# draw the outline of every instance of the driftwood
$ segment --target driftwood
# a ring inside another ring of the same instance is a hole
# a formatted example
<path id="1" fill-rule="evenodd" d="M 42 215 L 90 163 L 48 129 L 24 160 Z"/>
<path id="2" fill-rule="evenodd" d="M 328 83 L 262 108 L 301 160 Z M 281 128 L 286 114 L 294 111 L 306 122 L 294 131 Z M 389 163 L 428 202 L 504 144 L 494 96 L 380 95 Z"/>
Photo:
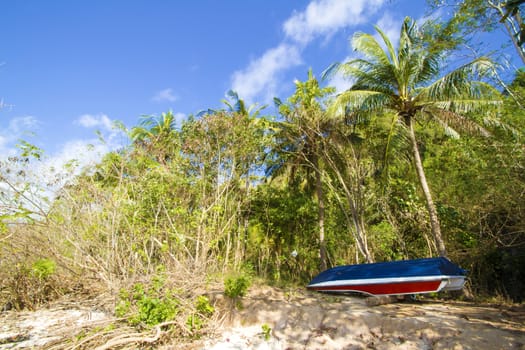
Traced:
<path id="1" fill-rule="evenodd" d="M 145 343 L 152 344 L 158 341 L 161 337 L 163 333 L 162 328 L 172 325 L 178 325 L 185 333 L 192 334 L 184 325 L 177 321 L 168 321 L 159 324 L 154 327 L 155 332 L 153 336 L 147 336 L 142 333 L 136 333 L 122 334 L 115 337 L 106 342 L 104 345 L 99 346 L 94 350 L 108 350 L 115 347 L 124 345 L 128 344 L 141 343 Z"/>

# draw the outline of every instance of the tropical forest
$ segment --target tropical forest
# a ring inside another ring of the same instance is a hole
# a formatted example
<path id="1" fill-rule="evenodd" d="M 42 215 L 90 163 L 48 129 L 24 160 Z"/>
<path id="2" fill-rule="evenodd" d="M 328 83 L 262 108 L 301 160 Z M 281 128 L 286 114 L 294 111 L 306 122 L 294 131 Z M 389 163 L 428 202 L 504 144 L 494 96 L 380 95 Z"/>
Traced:
<path id="1" fill-rule="evenodd" d="M 135 126 L 115 125 L 129 137 L 128 145 L 105 154 L 95 165 L 78 169 L 72 160 L 70 175 L 46 179 L 49 183 L 34 183 L 29 174 L 46 154 L 36 145 L 21 140 L 18 154 L 0 162 L 0 306 L 4 310 L 34 310 L 63 297 L 88 298 L 98 295 L 111 296 L 114 315 L 131 329 L 146 330 L 159 324 L 174 337 L 194 338 L 205 333 L 209 323 L 220 317 L 209 291 L 220 290 L 236 309 L 248 289 L 258 285 L 302 289 L 320 272 L 335 266 L 444 256 L 469 272 L 464 290 L 452 298 L 483 302 L 522 303 L 525 295 L 525 70 L 504 63 L 493 53 L 478 49 L 465 54 L 464 49 L 474 35 L 506 27 L 506 47 L 521 64 L 525 63 L 525 34 L 520 5 L 523 1 L 453 0 L 455 15 L 445 21 L 405 18 L 394 41 L 378 26 L 374 31 L 353 33 L 348 43 L 356 54 L 347 61 L 335 62 L 320 73 L 307 69 L 290 96 L 274 96 L 273 105 L 248 104 L 236 91 L 228 91 L 219 109 L 204 106 L 177 126 L 173 111 L 138 118 Z M 351 83 L 347 90 L 339 91 L 325 83 L 335 75 L 341 75 Z M 436 10 L 445 2 L 428 0 L 428 6 Z"/>

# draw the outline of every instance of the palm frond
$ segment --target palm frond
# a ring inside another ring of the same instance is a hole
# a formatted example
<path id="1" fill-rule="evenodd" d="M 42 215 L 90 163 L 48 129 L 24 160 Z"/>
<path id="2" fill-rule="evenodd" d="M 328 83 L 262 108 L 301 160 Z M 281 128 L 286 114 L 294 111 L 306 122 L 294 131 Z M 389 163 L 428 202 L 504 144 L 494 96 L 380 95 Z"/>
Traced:
<path id="1" fill-rule="evenodd" d="M 524 135 L 523 131 L 515 128 L 515 127 L 509 124 L 504 122 L 500 119 L 495 117 L 491 114 L 489 112 L 483 119 L 483 123 L 491 127 L 495 127 L 500 129 L 511 134 L 513 137 L 517 138 Z"/>
<path id="2" fill-rule="evenodd" d="M 494 66 L 491 60 L 485 57 L 480 57 L 462 66 L 455 69 L 433 83 L 419 91 L 418 98 L 426 100 L 451 100 L 463 97 L 466 90 L 474 97 L 480 97 L 483 93 L 487 93 L 494 89 L 488 89 L 489 85 L 477 83 L 481 78 L 493 72 Z"/>
<path id="3" fill-rule="evenodd" d="M 415 86 L 419 86 L 432 79 L 437 76 L 440 70 L 440 64 L 442 60 L 441 55 L 436 53 L 428 53 L 422 54 L 414 55 L 414 62 L 415 72 L 413 76 L 413 83 Z"/>
<path id="4" fill-rule="evenodd" d="M 485 137 L 489 137 L 491 134 L 488 130 L 484 128 L 478 123 L 462 115 L 449 110 L 434 108 L 429 108 L 423 111 L 430 115 L 450 133 L 453 135 L 458 134 L 457 137 L 460 137 L 456 130 L 460 130 L 472 134 L 478 134 Z"/>
<path id="5" fill-rule="evenodd" d="M 382 62 L 383 64 L 388 63 L 389 63 L 393 64 L 395 68 L 399 68 L 399 62 L 394 47 L 392 43 L 388 37 L 379 27 L 375 26 L 374 27 L 381 37 L 387 49 L 390 58 L 389 62 Z"/>
<path id="6" fill-rule="evenodd" d="M 329 79 L 335 76 L 335 74 L 339 73 L 340 71 L 340 66 L 342 65 L 340 62 L 336 62 L 332 64 L 326 69 L 321 73 L 321 79 L 324 80 Z"/>
<path id="7" fill-rule="evenodd" d="M 387 116 L 391 117 L 390 118 L 388 126 L 388 131 L 384 149 L 382 164 L 382 168 L 386 170 L 386 174 L 388 174 L 388 170 L 393 153 L 397 156 L 404 154 L 397 151 L 403 147 L 403 145 L 408 145 L 409 141 L 407 135 L 406 126 L 402 123 L 400 121 L 397 113 L 393 113 Z M 405 159 L 409 160 L 411 158 L 407 153 Z"/>
<path id="8" fill-rule="evenodd" d="M 440 118 L 431 118 L 435 121 L 443 128 L 445 135 L 446 135 L 454 139 L 458 139 L 460 138 L 460 134 L 453 128 L 442 119 Z"/>
<path id="9" fill-rule="evenodd" d="M 392 64 L 391 60 L 385 51 L 378 42 L 375 37 L 369 34 L 358 32 L 353 36 L 352 41 L 352 46 L 354 50 L 361 53 L 371 61 L 374 62 L 379 63 L 382 65 L 388 65 Z M 388 38 L 377 28 L 376 28 L 382 37 L 389 42 Z M 395 52 L 392 52 L 392 58 L 395 59 Z"/>
<path id="10" fill-rule="evenodd" d="M 339 95 L 334 102 L 328 109 L 328 114 L 332 116 L 343 117 L 347 114 L 348 108 L 353 111 L 366 112 L 372 112 L 384 109 L 390 102 L 390 96 L 381 92 L 375 91 L 355 90 L 347 90 Z"/>
<path id="11" fill-rule="evenodd" d="M 401 27 L 399 43 L 398 52 L 397 57 L 398 55 L 399 62 L 407 62 L 408 60 L 407 58 L 411 55 L 415 48 L 415 39 L 414 35 L 417 28 L 415 26 L 415 22 L 410 19 L 409 17 L 405 17 L 404 21 Z"/>
<path id="12" fill-rule="evenodd" d="M 501 104 L 501 101 L 497 100 L 482 99 L 470 98 L 466 98 L 462 99 L 459 99 L 442 101 L 438 101 L 426 104 L 424 108 L 428 106 L 432 106 L 444 110 L 448 110 L 455 113 L 461 114 L 465 114 L 473 112 L 483 112 Z"/>
<path id="13" fill-rule="evenodd" d="M 386 93 L 395 93 L 399 86 L 396 71 L 391 64 L 385 65 L 378 65 L 368 61 L 360 59 L 355 59 L 339 66 L 339 69 L 344 76 L 349 76 L 354 78 L 355 82 L 351 89 L 354 90 L 367 90 L 380 91 Z"/>

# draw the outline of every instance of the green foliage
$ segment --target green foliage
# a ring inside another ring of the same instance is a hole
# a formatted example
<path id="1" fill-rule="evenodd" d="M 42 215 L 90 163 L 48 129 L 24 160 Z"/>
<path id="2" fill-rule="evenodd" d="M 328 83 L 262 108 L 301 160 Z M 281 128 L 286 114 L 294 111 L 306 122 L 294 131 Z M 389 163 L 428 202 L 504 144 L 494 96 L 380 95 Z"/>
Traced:
<path id="1" fill-rule="evenodd" d="M 197 312 L 205 316 L 210 316 L 215 312 L 215 308 L 211 305 L 209 299 L 205 296 L 198 296 L 196 300 L 195 305 Z"/>
<path id="2" fill-rule="evenodd" d="M 272 328 L 266 323 L 261 326 L 263 336 L 266 341 L 268 341 L 272 338 L 271 337 Z"/>
<path id="3" fill-rule="evenodd" d="M 271 122 L 251 112 L 233 92 L 225 109 L 190 118 L 177 129 L 170 114 L 148 118 L 132 130 L 133 143 L 127 148 L 107 154 L 97 167 L 90 168 L 60 189 L 50 205 L 26 205 L 42 190 L 29 181 L 28 162 L 42 159 L 38 148 L 22 144 L 21 155 L 0 164 L 2 188 L 0 195 L 0 279 L 6 287 L 1 291 L 16 308 L 35 307 L 63 292 L 62 286 L 72 275 L 83 276 L 97 270 L 94 283 L 128 285 L 119 295 L 114 314 L 136 327 L 148 327 L 175 319 L 195 336 L 202 333 L 217 312 L 206 296 L 196 296 L 194 290 L 172 289 L 176 280 L 191 281 L 190 287 L 207 283 L 206 276 L 224 275 L 225 271 L 241 271 L 224 279 L 224 294 L 235 301 L 246 294 L 254 275 L 285 286 L 295 282 L 304 285 L 319 269 L 321 238 L 326 246 L 327 261 L 333 265 L 363 262 L 362 246 L 367 246 L 376 261 L 428 256 L 434 249 L 429 239 L 429 221 L 414 171 L 406 171 L 411 155 L 404 121 L 377 107 L 388 100 L 369 98 L 357 109 L 338 109 L 345 112 L 341 119 L 325 113 L 330 89 L 320 88 L 311 71 L 306 82 L 297 82 L 295 94 L 279 105 L 284 123 Z M 418 114 L 417 141 L 451 258 L 470 270 L 475 293 L 501 293 L 517 300 L 523 276 L 510 267 L 523 265 L 525 214 L 523 202 L 525 151 L 523 147 L 525 77 L 519 73 L 504 95 L 504 108 L 498 120 L 485 124 L 494 138 L 484 139 L 473 136 L 455 140 L 444 137 L 444 130 L 422 113 Z M 448 86 L 445 78 L 441 87 L 414 89 L 422 97 L 448 96 L 442 87 Z M 382 165 L 385 146 L 391 146 L 396 156 L 390 158 L 388 172 Z M 474 109 L 464 116 L 482 123 L 487 115 Z M 272 328 L 263 324 L 261 333 L 268 339 Z M 463 82 L 466 75 L 461 73 L 449 82 Z M 360 248 L 356 228 L 365 240 Z M 320 206 L 324 205 L 324 220 L 320 220 Z M 487 285 L 491 277 L 497 289 Z M 271 178 L 261 171 L 267 166 Z M 324 227 L 324 238 L 320 234 L 321 223 Z M 249 264 L 250 273 L 242 269 Z"/>
<path id="4" fill-rule="evenodd" d="M 473 38 L 483 39 L 481 33 L 494 31 L 499 28 L 507 35 L 507 40 L 503 40 L 501 47 L 506 48 L 512 43 L 522 61 L 525 62 L 525 29 L 522 17 L 523 17 L 522 8 L 523 1 L 519 0 L 495 0 L 491 1 L 481 0 L 427 0 L 434 10 L 441 11 L 446 8 L 449 11 L 454 11 L 450 17 L 445 17 L 440 25 L 448 29 L 447 33 L 454 38 L 460 37 L 467 38 L 462 40 L 455 39 L 456 44 L 467 42 L 469 46 L 473 46 Z M 478 45 L 483 46 L 482 41 Z"/>
<path id="5" fill-rule="evenodd" d="M 115 308 L 115 315 L 118 317 L 125 317 L 131 325 L 153 326 L 160 323 L 172 320 L 176 317 L 180 310 L 180 303 L 176 294 L 172 291 L 166 288 L 165 284 L 157 282 L 152 283 L 150 288 L 141 283 L 137 283 L 132 286 L 130 290 L 122 289 L 119 293 L 119 300 Z"/>
<path id="6" fill-rule="evenodd" d="M 24 140 L 20 140 L 18 145 L 17 146 L 21 152 L 20 156 L 27 159 L 32 158 L 38 160 L 42 159 L 43 153 L 44 153 L 42 149 Z"/>
<path id="7" fill-rule="evenodd" d="M 43 280 L 48 278 L 55 273 L 56 269 L 56 264 L 53 260 L 46 258 L 42 258 L 33 263 L 31 270 L 31 274 L 39 279 Z"/>
<path id="8" fill-rule="evenodd" d="M 245 295 L 251 283 L 250 277 L 244 274 L 229 276 L 225 278 L 224 282 L 225 294 L 226 295 L 231 298 L 234 299 L 241 297 Z"/>
<path id="9" fill-rule="evenodd" d="M 216 309 L 210 304 L 209 300 L 206 296 L 202 296 L 202 295 L 197 297 L 194 304 L 195 308 L 195 312 L 193 312 L 188 316 L 186 320 L 186 324 L 192 333 L 199 331 L 203 329 L 207 323 L 207 320 L 212 316 Z"/>
<path id="10" fill-rule="evenodd" d="M 186 325 L 192 333 L 198 331 L 199 331 L 204 327 L 205 323 L 205 322 L 201 316 L 197 314 L 192 314 L 187 317 L 186 321 Z"/>

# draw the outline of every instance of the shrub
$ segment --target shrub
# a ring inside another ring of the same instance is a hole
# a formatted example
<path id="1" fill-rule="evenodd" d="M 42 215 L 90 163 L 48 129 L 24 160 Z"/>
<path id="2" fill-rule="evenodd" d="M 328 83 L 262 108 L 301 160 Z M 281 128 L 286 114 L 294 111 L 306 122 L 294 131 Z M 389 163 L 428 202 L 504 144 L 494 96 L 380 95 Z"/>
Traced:
<path id="1" fill-rule="evenodd" d="M 211 316 L 214 312 L 215 311 L 214 307 L 210 304 L 209 299 L 205 296 L 198 296 L 196 301 L 195 304 L 197 312 L 205 316 Z"/>
<path id="2" fill-rule="evenodd" d="M 43 258 L 38 260 L 32 265 L 31 274 L 36 277 L 42 280 L 48 278 L 55 273 L 56 269 L 56 264 L 53 260 L 45 258 Z"/>
<path id="3" fill-rule="evenodd" d="M 226 278 L 224 282 L 225 288 L 225 295 L 233 299 L 239 297 L 243 297 L 246 293 L 251 283 L 251 281 L 249 277 L 245 275 L 241 275 L 237 276 L 231 276 Z"/>
<path id="4" fill-rule="evenodd" d="M 60 278 L 56 277 L 56 264 L 53 260 L 46 258 L 42 258 L 31 263 L 27 261 L 15 261 L 2 276 L 5 295 L 0 301 L 3 305 L 0 306 L 7 309 L 12 308 L 19 310 L 26 308 L 33 309 L 40 305 L 56 298 L 61 294 L 63 289 Z"/>
<path id="5" fill-rule="evenodd" d="M 163 283 L 159 282 L 161 279 L 153 279 L 156 281 L 149 289 L 143 283 L 136 283 L 131 287 L 129 291 L 125 289 L 121 289 L 119 296 L 119 301 L 115 308 L 115 315 L 118 317 L 126 317 L 131 325 L 140 325 L 153 326 L 160 323 L 174 319 L 178 313 L 180 304 L 174 293 L 165 287 Z"/>

